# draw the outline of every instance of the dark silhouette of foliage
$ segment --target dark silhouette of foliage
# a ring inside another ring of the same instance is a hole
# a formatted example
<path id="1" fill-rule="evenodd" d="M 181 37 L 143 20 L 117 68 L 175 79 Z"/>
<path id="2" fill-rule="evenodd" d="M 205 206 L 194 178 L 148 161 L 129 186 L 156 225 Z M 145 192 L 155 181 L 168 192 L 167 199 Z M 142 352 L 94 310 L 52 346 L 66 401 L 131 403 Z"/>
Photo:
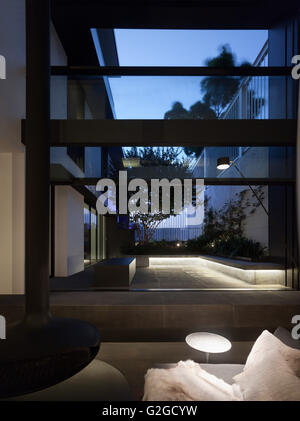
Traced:
<path id="1" fill-rule="evenodd" d="M 188 157 L 198 158 L 201 154 L 203 150 L 203 147 L 194 147 L 186 146 L 183 148 L 185 153 Z"/>
<path id="2" fill-rule="evenodd" d="M 214 111 L 217 118 L 220 118 L 225 108 L 233 98 L 239 88 L 242 78 L 230 76 L 208 76 L 203 79 L 200 84 L 204 102 L 208 104 Z M 209 67 L 216 67 L 225 68 L 237 66 L 236 59 L 231 50 L 229 45 L 223 45 L 220 49 L 220 54 L 216 57 L 211 59 L 207 59 L 205 64 Z M 251 66 L 249 63 L 245 62 L 240 65 L 243 67 L 247 67 Z"/>
<path id="3" fill-rule="evenodd" d="M 178 147 L 150 147 L 132 147 L 125 151 L 125 158 L 140 158 L 140 166 L 164 166 L 181 167 L 183 164 L 182 159 L 179 158 L 182 148 Z"/>
<path id="4" fill-rule="evenodd" d="M 195 119 L 208 120 L 215 119 L 217 118 L 216 114 L 213 109 L 209 106 L 208 102 L 204 102 L 198 101 L 190 107 L 189 114 L 190 118 Z"/>
<path id="5" fill-rule="evenodd" d="M 165 119 L 188 119 L 190 118 L 189 113 L 183 106 L 181 102 L 174 102 L 172 106 L 171 110 L 165 113 L 164 118 Z"/>
<path id="6" fill-rule="evenodd" d="M 240 77 L 226 76 L 209 76 L 202 79 L 200 86 L 200 91 L 202 94 L 202 99 L 193 104 L 188 110 L 184 108 L 182 103 L 177 101 L 173 103 L 172 108 L 164 114 L 164 119 L 199 119 L 208 120 L 221 118 L 225 109 L 239 89 L 241 83 L 244 78 Z M 211 67 L 216 67 L 225 68 L 237 66 L 236 59 L 228 44 L 221 46 L 219 55 L 213 58 L 206 60 L 206 66 Z M 199 157 L 204 148 L 194 148 L 185 147 L 185 153 L 189 156 Z M 257 107 L 256 108 L 258 114 L 264 103 L 263 98 L 256 98 Z M 244 62 L 239 66 L 244 67 L 251 67 L 251 63 Z"/>

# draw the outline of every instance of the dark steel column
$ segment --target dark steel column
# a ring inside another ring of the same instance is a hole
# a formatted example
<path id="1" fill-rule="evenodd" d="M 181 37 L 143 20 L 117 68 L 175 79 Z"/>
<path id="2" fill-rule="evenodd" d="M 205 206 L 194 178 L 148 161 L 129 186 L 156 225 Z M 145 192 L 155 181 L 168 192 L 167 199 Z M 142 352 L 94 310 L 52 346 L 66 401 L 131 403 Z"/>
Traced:
<path id="1" fill-rule="evenodd" d="M 50 317 L 49 308 L 49 207 L 50 203 L 49 164 L 49 123 L 50 97 L 49 93 L 50 77 L 49 36 L 50 0 L 26 0 L 26 45 L 27 49 L 26 102 L 26 188 L 25 259 L 26 309 L 25 318 L 21 322 L 8 325 L 7 338 L 0 347 L 0 398 L 21 395 L 51 386 L 75 374 L 86 366 L 96 355 L 100 346 L 100 339 L 98 329 L 89 323 L 74 319 Z"/>
<path id="2" fill-rule="evenodd" d="M 298 108 L 297 135 L 296 156 L 296 208 L 297 216 L 296 220 L 297 228 L 298 252 L 298 265 L 300 261 L 300 253 L 299 255 L 300 249 L 300 84 L 299 82 L 298 95 Z M 298 283 L 298 289 L 300 285 Z"/>
<path id="3" fill-rule="evenodd" d="M 49 169 L 50 89 L 50 40 L 49 33 L 50 11 L 50 0 L 26 0 L 26 133 L 26 174 L 25 257 L 25 280 L 27 321 L 43 322 L 48 319 L 49 305 L 48 291 L 49 287 Z"/>

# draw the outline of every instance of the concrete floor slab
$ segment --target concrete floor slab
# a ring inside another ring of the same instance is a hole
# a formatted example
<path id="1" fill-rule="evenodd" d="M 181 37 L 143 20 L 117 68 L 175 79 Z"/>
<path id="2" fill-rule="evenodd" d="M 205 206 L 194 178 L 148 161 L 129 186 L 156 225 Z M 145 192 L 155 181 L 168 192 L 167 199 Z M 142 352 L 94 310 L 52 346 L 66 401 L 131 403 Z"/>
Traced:
<path id="1" fill-rule="evenodd" d="M 180 290 L 225 289 L 249 289 L 274 290 L 287 289 L 278 283 L 272 283 L 272 273 L 269 278 L 265 274 L 265 283 L 256 284 L 250 283 L 231 275 L 217 271 L 202 265 L 195 264 L 194 259 L 189 263 L 176 262 L 176 259 L 172 259 L 173 263 L 169 264 L 161 262 L 157 264 L 151 264 L 150 267 L 142 268 L 137 268 L 135 276 L 129 288 L 131 290 Z M 93 267 L 89 267 L 84 271 L 68 277 L 50 278 L 51 291 L 86 290 L 97 290 L 94 285 L 94 278 Z M 111 281 L 111 287 L 113 290 L 118 283 L 114 284 L 114 280 L 112 276 Z M 241 268 L 236 270 L 244 272 Z M 231 267 L 225 267 L 231 270 Z"/>

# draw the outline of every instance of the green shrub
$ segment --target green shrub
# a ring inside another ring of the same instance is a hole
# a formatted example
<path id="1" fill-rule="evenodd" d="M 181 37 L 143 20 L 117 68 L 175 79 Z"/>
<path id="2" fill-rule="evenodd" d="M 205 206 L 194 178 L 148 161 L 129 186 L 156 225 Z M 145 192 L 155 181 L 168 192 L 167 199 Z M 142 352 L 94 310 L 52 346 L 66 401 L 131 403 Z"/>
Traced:
<path id="1" fill-rule="evenodd" d="M 215 239 L 208 241 L 206 237 L 203 235 L 195 239 L 187 241 L 187 249 L 191 251 L 198 251 L 204 253 L 229 257 L 245 257 L 253 259 L 259 259 L 265 255 L 265 250 L 260 243 L 243 237 L 239 237 L 235 236 L 225 233 L 218 235 Z"/>

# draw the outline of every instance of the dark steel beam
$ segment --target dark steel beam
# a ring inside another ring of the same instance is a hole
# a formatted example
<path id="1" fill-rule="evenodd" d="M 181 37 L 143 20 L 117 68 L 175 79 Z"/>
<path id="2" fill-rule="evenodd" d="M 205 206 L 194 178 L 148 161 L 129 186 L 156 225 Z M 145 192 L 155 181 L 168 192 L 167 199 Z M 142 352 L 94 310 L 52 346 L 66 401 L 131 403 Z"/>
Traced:
<path id="1" fill-rule="evenodd" d="M 298 0 L 287 0 L 279 2 L 272 0 L 142 0 L 62 0 L 53 0 L 52 13 L 55 23 L 59 26 L 61 31 L 70 31 L 68 39 L 76 35 L 76 31 L 71 32 L 71 28 L 89 28 L 93 27 L 108 28 L 189 29 L 268 29 L 282 19 L 286 19 L 294 15 L 299 8 Z"/>
<path id="2" fill-rule="evenodd" d="M 222 178 L 218 177 L 214 178 L 209 178 L 204 178 L 204 185 L 224 185 L 222 186 L 231 185 L 249 185 L 249 184 L 253 186 L 258 185 L 281 185 L 294 184 L 296 179 L 286 178 L 226 178 Z M 96 185 L 100 178 L 77 178 L 70 181 L 63 180 L 53 182 L 53 184 L 58 185 L 69 185 L 74 187 L 85 186 L 89 186 Z M 116 186 L 118 183 L 116 179 Z M 193 179 L 194 181 L 197 179 Z"/>
<path id="3" fill-rule="evenodd" d="M 276 66 L 270 67 L 215 67 L 175 67 L 165 66 L 161 67 L 149 66 L 141 66 L 139 67 L 127 66 L 51 66 L 51 75 L 81 76 L 83 77 L 100 76 L 291 76 L 292 67 L 287 66 L 283 67 Z"/>
<path id="4" fill-rule="evenodd" d="M 148 0 L 52 0 L 52 19 L 67 55 L 69 64 L 84 65 L 98 65 L 98 60 L 89 28 L 161 29 L 209 29 L 213 30 L 224 29 L 269 29 L 284 21 L 296 16 L 299 9 L 299 0 L 287 0 L 279 2 L 272 0 L 164 0 Z"/>
<path id="5" fill-rule="evenodd" d="M 48 313 L 49 305 L 48 289 L 49 277 L 49 177 L 50 91 L 50 39 L 49 35 L 50 13 L 49 0 L 40 1 L 32 0 L 26 0 L 26 126 L 25 130 L 26 148 L 26 197 L 25 250 L 25 274 L 26 308 L 27 318 L 40 321 Z"/>
<path id="6" fill-rule="evenodd" d="M 81 146 L 284 146 L 292 146 L 296 144 L 297 120 L 281 120 L 51 120 L 51 131 L 50 142 L 52 146 L 76 145 Z M 22 124 L 23 131 L 27 124 L 25 120 Z M 21 141 L 26 142 L 23 133 Z"/>

